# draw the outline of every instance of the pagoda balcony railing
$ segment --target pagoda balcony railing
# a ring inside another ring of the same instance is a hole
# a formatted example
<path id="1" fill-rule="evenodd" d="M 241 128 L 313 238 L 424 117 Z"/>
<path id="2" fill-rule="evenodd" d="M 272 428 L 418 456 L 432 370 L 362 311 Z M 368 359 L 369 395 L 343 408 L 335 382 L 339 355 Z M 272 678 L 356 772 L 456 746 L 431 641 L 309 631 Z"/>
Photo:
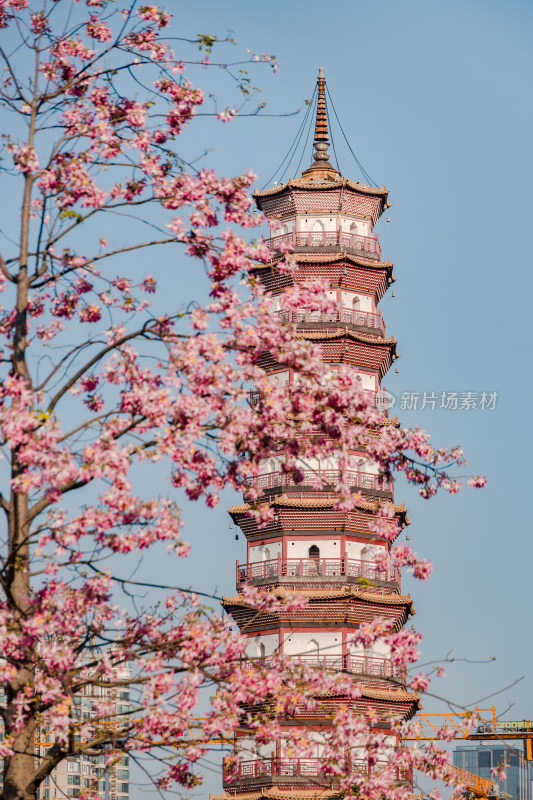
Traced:
<path id="1" fill-rule="evenodd" d="M 405 678 L 405 670 L 402 666 L 394 663 L 390 660 L 383 658 L 368 657 L 363 655 L 344 654 L 336 655 L 305 654 L 296 656 L 286 656 L 293 662 L 297 664 L 303 664 L 311 668 L 335 672 L 347 672 L 353 674 L 384 678 Z M 267 667 L 274 663 L 272 658 L 267 657 L 259 658 L 244 661 L 245 665 L 256 664 Z"/>
<path id="2" fill-rule="evenodd" d="M 296 247 L 337 247 L 343 249 L 354 249 L 377 254 L 381 259 L 381 247 L 378 236 L 370 237 L 338 230 L 336 231 L 290 232 L 279 235 L 266 240 L 267 245 L 273 250 L 277 250 L 280 244 Z"/>
<path id="3" fill-rule="evenodd" d="M 345 577 L 360 578 L 372 581 L 394 582 L 401 588 L 401 571 L 395 564 L 389 564 L 383 567 L 374 562 L 360 559 L 345 558 L 316 558 L 284 559 L 280 558 L 241 564 L 237 561 L 236 570 L 237 585 L 246 581 L 276 579 L 283 577 L 293 577 L 298 578 L 315 577 Z"/>
<path id="4" fill-rule="evenodd" d="M 331 763 L 328 759 L 318 758 L 273 758 L 275 757 L 242 761 L 238 764 L 228 763 L 224 758 L 223 767 L 223 785 L 227 786 L 242 781 L 250 781 L 250 779 L 281 778 L 287 779 L 294 778 L 319 780 L 328 784 L 334 783 L 337 778 L 331 774 L 329 767 Z M 369 775 L 373 772 L 379 771 L 387 766 L 387 762 L 378 762 L 370 767 L 367 759 L 347 759 L 340 767 L 347 774 L 354 774 Z M 403 781 L 412 781 L 412 770 L 394 766 L 392 776 L 394 780 Z M 297 783 L 306 782 L 301 780 Z"/>
<path id="5" fill-rule="evenodd" d="M 281 322 L 306 323 L 335 323 L 350 324 L 368 327 L 378 329 L 382 331 L 384 336 L 386 333 L 386 327 L 380 310 L 377 313 L 365 312 L 354 309 L 344 308 L 339 308 L 332 312 L 313 311 L 306 309 L 301 309 L 290 311 L 277 311 L 280 317 Z"/>
<path id="6" fill-rule="evenodd" d="M 386 390 L 384 386 L 383 389 L 378 391 L 367 390 L 363 390 L 364 395 L 370 400 L 372 406 L 383 412 L 388 409 L 390 394 L 389 396 Z M 252 390 L 250 393 L 250 405 L 254 408 L 259 406 L 261 398 L 261 392 Z M 296 393 L 298 388 L 296 384 L 291 384 L 289 390 L 289 395 Z"/>
<path id="7" fill-rule="evenodd" d="M 349 487 L 355 489 L 364 489 L 375 491 L 393 492 L 393 480 L 376 474 L 353 470 L 323 469 L 301 469 L 302 480 L 296 482 L 292 474 L 286 474 L 279 471 L 260 474 L 261 475 L 247 477 L 247 485 L 260 489 L 270 489 L 287 486 L 313 486 L 320 482 L 325 486 L 335 486 L 343 480 L 347 482 Z"/>

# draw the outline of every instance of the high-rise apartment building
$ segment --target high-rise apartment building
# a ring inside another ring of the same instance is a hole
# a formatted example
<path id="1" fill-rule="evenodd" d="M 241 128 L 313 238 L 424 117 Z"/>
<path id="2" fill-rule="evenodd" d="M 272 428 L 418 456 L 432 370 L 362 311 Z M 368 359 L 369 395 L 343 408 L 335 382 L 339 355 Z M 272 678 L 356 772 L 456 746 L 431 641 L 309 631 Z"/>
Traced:
<path id="1" fill-rule="evenodd" d="M 490 770 L 503 763 L 507 765 L 505 769 L 506 780 L 499 783 L 500 790 L 510 796 L 511 800 L 530 800 L 531 795 L 528 771 L 528 763 L 524 756 L 520 744 L 505 746 L 501 744 L 488 744 L 481 743 L 470 745 L 457 746 L 453 752 L 453 764 L 456 766 L 487 779 L 495 779 Z"/>
<path id="2" fill-rule="evenodd" d="M 120 756 L 115 763 L 106 768 L 105 744 L 100 755 L 80 755 L 63 760 L 44 780 L 39 790 L 39 800 L 61 800 L 78 797 L 82 791 L 93 788 L 98 791 L 102 800 L 129 800 L 130 783 L 129 778 L 129 756 Z M 110 694 L 114 702 L 114 710 L 116 715 L 130 714 L 130 693 L 127 687 L 110 689 L 92 686 L 86 686 L 81 692 L 73 697 L 73 717 L 82 720 L 90 719 L 93 714 L 93 702 Z M 49 746 L 54 740 L 54 730 L 43 726 L 37 732 L 36 755 L 37 761 L 44 756 Z M 118 677 L 123 680 L 129 678 L 129 669 L 123 667 Z M 0 789 L 2 784 L 3 759 L 0 759 Z M 4 702 L 4 690 L 0 686 L 0 703 Z"/>

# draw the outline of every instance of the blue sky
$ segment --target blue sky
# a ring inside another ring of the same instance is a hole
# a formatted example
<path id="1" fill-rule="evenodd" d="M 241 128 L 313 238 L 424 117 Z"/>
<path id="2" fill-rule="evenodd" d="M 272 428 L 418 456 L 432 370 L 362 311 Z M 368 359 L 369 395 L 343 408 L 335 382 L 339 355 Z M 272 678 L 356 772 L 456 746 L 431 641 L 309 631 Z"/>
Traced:
<path id="1" fill-rule="evenodd" d="M 182 35 L 233 29 L 238 46 L 222 59 L 239 54 L 241 48 L 275 53 L 282 67 L 277 75 L 258 69 L 252 80 L 263 89 L 269 113 L 296 110 L 313 91 L 317 69 L 322 57 L 329 88 L 345 131 L 360 161 L 377 183 L 390 189 L 390 223 L 378 226 L 384 255 L 395 263 L 395 296 L 381 303 L 388 329 L 399 341 L 399 374 L 388 375 L 384 385 L 399 398 L 402 392 L 498 392 L 495 410 L 452 411 L 436 408 L 398 411 L 402 422 L 427 428 L 440 446 L 463 445 L 468 459 L 468 472 L 487 474 L 487 488 L 425 502 L 398 481 L 396 499 L 406 502 L 412 522 L 408 535 L 417 550 L 434 561 L 434 577 L 426 584 L 405 580 L 417 603 L 416 627 L 426 635 L 422 659 L 440 661 L 450 652 L 457 660 L 445 666 L 446 677 L 433 684 L 437 698 L 425 700 L 426 711 L 443 709 L 447 698 L 463 705 L 477 702 L 524 676 L 523 681 L 481 703 L 504 711 L 512 703 L 507 719 L 533 717 L 530 689 L 532 648 L 529 619 L 531 557 L 529 500 L 531 476 L 529 310 L 532 298 L 530 216 L 532 110 L 530 100 L 533 6 L 526 2 L 399 0 L 289 3 L 217 2 L 181 5 L 175 19 Z M 183 138 L 189 158 L 213 147 L 204 161 L 226 175 L 253 167 L 261 187 L 284 157 L 302 120 L 298 117 L 242 118 L 225 125 L 206 119 Z M 214 512 L 188 507 L 184 513 L 194 551 L 190 563 L 179 568 L 193 586 L 232 591 L 235 559 L 244 557 L 244 541 L 235 542 L 223 504 Z M 342 172 L 354 180 L 363 179 L 337 132 L 336 145 Z M 195 74 L 200 84 L 211 81 L 224 107 L 228 84 L 206 69 Z M 215 774 L 206 788 L 217 791 Z"/>
<path id="2" fill-rule="evenodd" d="M 426 585 L 406 579 L 403 586 L 415 596 L 416 626 L 425 636 L 422 661 L 442 662 L 449 652 L 457 660 L 445 666 L 446 677 L 434 683 L 435 698 L 426 698 L 425 711 L 446 709 L 446 699 L 461 704 L 495 705 L 509 719 L 533 717 L 530 689 L 532 652 L 529 615 L 531 566 L 530 523 L 531 468 L 530 399 L 533 393 L 529 336 L 532 297 L 530 215 L 532 105 L 531 101 L 533 5 L 525 0 L 398 0 L 258 3 L 251 0 L 206 0 L 187 4 L 169 0 L 166 7 L 174 13 L 172 36 L 194 37 L 198 32 L 222 36 L 231 28 L 239 45 L 219 51 L 222 63 L 242 57 L 244 49 L 277 54 L 281 69 L 276 76 L 262 66 L 251 72 L 254 84 L 261 87 L 269 116 L 236 119 L 226 125 L 207 117 L 193 124 L 183 137 L 183 157 L 193 160 L 208 151 L 201 162 L 228 176 L 253 168 L 262 187 L 282 160 L 297 132 L 302 116 L 276 116 L 297 110 L 312 93 L 321 58 L 333 100 L 353 149 L 372 178 L 390 190 L 390 223 L 378 226 L 384 257 L 393 260 L 397 282 L 382 305 L 388 332 L 399 340 L 399 372 L 386 377 L 385 386 L 400 400 L 402 394 L 498 392 L 495 410 L 416 409 L 395 409 L 403 423 L 428 428 L 439 446 L 463 445 L 470 472 L 487 474 L 487 488 L 425 502 L 399 480 L 395 498 L 406 503 L 412 523 L 408 531 L 412 546 L 434 562 L 435 574 Z M 245 542 L 230 529 L 226 510 L 238 497 L 227 491 L 215 512 L 198 505 L 184 505 L 185 537 L 194 547 L 189 560 L 176 562 L 153 553 L 136 576 L 226 594 L 234 592 L 235 558 L 245 560 Z M 235 94 L 228 79 L 212 69 L 192 69 L 191 80 L 219 97 L 219 107 L 234 104 Z M 185 304 L 204 290 L 185 257 L 168 276 L 178 276 L 173 287 Z M 363 179 L 337 131 L 334 139 L 343 175 L 356 180 Z M 215 767 L 197 797 L 221 790 L 220 775 Z M 131 795 L 135 800 L 148 794 L 137 788 Z M 523 675 L 523 680 L 505 691 L 500 691 Z"/>
<path id="3" fill-rule="evenodd" d="M 487 474 L 489 485 L 483 490 L 424 502 L 400 483 L 396 498 L 407 503 L 413 523 L 408 534 L 418 550 L 435 562 L 435 574 L 429 583 L 409 586 L 417 600 L 417 626 L 426 633 L 425 656 L 439 659 L 452 649 L 457 657 L 477 659 L 497 655 L 497 662 L 489 666 L 454 664 L 438 692 L 461 703 L 474 701 L 528 672 L 531 650 L 528 623 L 530 555 L 528 506 L 530 471 L 529 403 L 531 379 L 528 333 L 532 285 L 530 258 L 531 106 L 530 102 L 532 5 L 524 2 L 346 2 L 287 4 L 274 0 L 270 4 L 202 2 L 201 6 L 181 6 L 179 22 L 182 31 L 220 33 L 231 26 L 239 45 L 255 52 L 274 51 L 282 67 L 276 76 L 258 70 L 253 79 L 263 90 L 269 113 L 291 111 L 312 93 L 321 56 L 330 90 L 346 134 L 365 169 L 391 192 L 390 224 L 379 224 L 384 256 L 393 260 L 397 282 L 382 304 L 388 330 L 399 341 L 399 375 L 389 374 L 384 383 L 399 399 L 403 392 L 420 394 L 418 410 L 397 410 L 402 422 L 427 428 L 438 444 L 464 446 L 470 472 Z M 237 119 L 225 125 L 208 121 L 194 128 L 196 147 L 215 147 L 206 160 L 226 175 L 252 166 L 262 186 L 282 160 L 302 120 L 298 117 Z M 447 410 L 439 408 L 441 392 L 498 392 L 495 410 Z M 498 709 L 516 701 L 516 716 L 533 716 L 527 681 L 497 698 Z M 342 173 L 357 180 L 362 177 L 337 132 L 336 145 Z M 227 527 L 224 517 L 194 510 L 207 526 Z M 440 395 L 435 410 L 420 408 L 424 391 Z M 231 584 L 218 562 L 215 569 L 219 587 Z M 205 69 L 197 78 L 211 77 Z"/>

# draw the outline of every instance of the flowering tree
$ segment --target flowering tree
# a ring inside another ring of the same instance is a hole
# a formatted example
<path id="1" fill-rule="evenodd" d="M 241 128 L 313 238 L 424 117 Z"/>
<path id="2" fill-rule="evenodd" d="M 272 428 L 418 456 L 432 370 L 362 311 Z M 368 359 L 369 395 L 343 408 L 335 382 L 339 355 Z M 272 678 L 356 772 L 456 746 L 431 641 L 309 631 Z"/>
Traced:
<path id="1" fill-rule="evenodd" d="M 385 473 L 400 469 L 429 497 L 440 486 L 454 493 L 459 485 L 446 474 L 445 464 L 462 460 L 460 451 L 434 450 L 424 433 L 389 426 L 373 437 L 382 417 L 368 403 L 349 370 L 325 381 L 320 354 L 268 311 L 271 303 L 249 268 L 271 257 L 265 243 L 249 234 L 263 219 L 250 211 L 251 173 L 226 180 L 207 170 L 188 169 L 176 151 L 176 139 L 203 106 L 203 92 L 192 84 L 166 38 L 171 17 L 163 10 L 133 2 L 121 12 L 105 0 L 86 0 L 85 5 L 44 0 L 32 9 L 29 0 L 0 0 L 3 76 L 0 92 L 4 109 L 4 186 L 20 214 L 20 225 L 0 255 L 1 286 L 6 298 L 0 317 L 3 375 L 0 408 L 4 492 L 0 496 L 5 521 L 0 562 L 0 677 L 7 690 L 3 717 L 4 798 L 30 800 L 45 777 L 68 755 L 149 751 L 171 746 L 158 783 L 191 786 L 198 780 L 193 768 L 211 738 L 233 730 L 247 706 L 247 724 L 263 740 L 280 734 L 279 724 L 256 703 L 267 693 L 277 694 L 279 714 L 291 714 L 296 700 L 311 704 L 334 683 L 350 696 L 358 692 L 352 681 L 290 666 L 280 657 L 267 667 L 242 668 L 244 641 L 188 592 L 173 591 L 156 609 L 136 610 L 118 594 L 128 584 L 120 567 L 128 554 L 166 543 L 176 558 L 188 555 L 172 487 L 184 488 L 188 497 L 214 506 L 223 487 L 244 489 L 261 524 L 273 513 L 246 482 L 282 444 L 288 455 L 284 468 L 297 482 L 302 458 L 337 454 L 341 468 L 362 444 Z M 172 260 L 182 256 L 205 273 L 210 298 L 203 308 L 179 292 L 157 292 Z M 296 396 L 268 383 L 259 364 L 265 350 L 300 374 L 300 391 Z M 329 743 L 332 763 L 369 725 L 345 713 Z M 322 284 L 288 289 L 282 307 L 329 309 Z M 215 685 L 216 695 L 194 743 L 181 736 L 194 717 L 202 688 Z M 416 659 L 416 633 L 388 634 L 399 663 Z M 130 257 L 138 252 L 141 266 L 148 252 L 167 245 L 161 272 L 141 273 Z M 169 492 L 147 497 L 142 476 L 164 470 L 170 479 Z M 132 714 L 117 714 L 113 692 L 128 687 L 137 692 Z M 93 717 L 77 719 L 74 699 L 88 687 L 94 690 Z M 423 579 L 429 566 L 403 545 L 395 556 Z M 248 603 L 259 610 L 285 603 L 300 604 L 245 589 Z M 383 509 L 376 513 L 375 531 L 393 541 L 399 530 Z M 357 504 L 357 497 L 342 483 L 337 487 L 341 506 Z M 46 755 L 35 761 L 35 748 L 44 730 L 48 735 Z M 384 633 L 382 622 L 359 632 L 370 641 Z M 257 408 L 246 401 L 252 385 L 266 398 Z M 213 38 L 198 38 L 206 63 Z M 436 769 L 443 757 L 428 753 L 426 766 Z M 235 108 L 217 113 L 222 123 L 235 115 Z M 376 797 L 384 791 L 383 781 L 367 790 Z M 419 675 L 412 686 L 424 689 L 428 678 Z M 276 67 L 269 55 L 256 59 Z M 279 269 L 293 269 L 289 256 Z"/>

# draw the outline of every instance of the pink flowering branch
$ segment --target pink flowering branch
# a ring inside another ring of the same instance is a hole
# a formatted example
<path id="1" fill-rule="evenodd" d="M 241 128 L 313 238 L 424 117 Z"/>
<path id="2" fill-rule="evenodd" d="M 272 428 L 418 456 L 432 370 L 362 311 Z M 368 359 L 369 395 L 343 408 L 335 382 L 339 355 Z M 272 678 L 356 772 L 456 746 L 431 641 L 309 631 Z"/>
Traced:
<path id="1" fill-rule="evenodd" d="M 276 654 L 268 662 L 248 659 L 245 640 L 189 590 L 173 588 L 156 608 L 134 606 L 130 593 L 149 583 L 125 578 L 124 558 L 165 544 L 170 558 L 188 556 L 175 489 L 214 508 L 226 487 L 244 492 L 248 511 L 260 527 L 272 523 L 275 513 L 256 481 L 270 458 L 283 456 L 280 472 L 297 486 L 307 480 L 316 459 L 335 459 L 339 476 L 332 487 L 312 473 L 311 484 L 333 494 L 336 511 L 348 513 L 366 503 L 345 478 L 364 450 L 385 480 L 400 471 L 426 495 L 460 488 L 449 467 L 464 462 L 460 449 L 434 449 L 426 433 L 389 425 L 369 401 L 349 367 L 330 374 L 318 348 L 272 311 L 272 301 L 253 271 L 271 261 L 271 252 L 257 232 L 263 216 L 251 213 L 252 172 L 226 179 L 207 169 L 190 169 L 176 148 L 180 134 L 204 112 L 205 98 L 170 45 L 171 16 L 158 6 L 134 4 L 115 13 L 101 0 L 74 4 L 71 29 L 56 27 L 62 16 L 27 0 L 0 0 L 0 27 L 8 37 L 20 36 L 20 48 L 0 49 L 5 68 L 0 95 L 15 124 L 6 123 L 4 181 L 17 212 L 19 239 L 0 256 L 0 287 L 6 300 L 0 311 L 0 435 L 6 475 L 0 501 L 9 531 L 0 553 L 0 674 L 7 691 L 2 717 L 5 800 L 31 800 L 56 766 L 69 756 L 107 752 L 109 761 L 121 754 L 171 749 L 177 760 L 165 762 L 160 787 L 193 786 L 200 780 L 197 767 L 212 739 L 243 725 L 262 744 L 286 734 L 284 723 L 319 709 L 328 716 L 327 697 L 336 692 L 348 699 L 323 742 L 330 770 L 347 796 L 403 800 L 407 793 L 397 786 L 397 773 L 415 766 L 446 774 L 436 750 L 415 756 L 401 748 L 391 758 L 388 739 L 375 731 L 373 715 L 354 712 L 363 685 L 345 674 L 319 670 Z M 431 566 L 403 545 L 393 546 L 406 522 L 405 514 L 386 504 L 372 506 L 376 563 L 388 570 L 392 558 L 425 579 Z M 418 633 L 395 630 L 388 619 L 375 619 L 354 633 L 355 648 L 383 641 L 400 672 L 417 660 Z M 304 307 L 328 314 L 327 282 L 297 284 L 295 260 L 288 254 L 276 267 L 289 286 L 280 299 L 283 313 Z M 305 610 L 305 597 L 244 587 L 238 599 L 251 619 Z M 178 259 L 205 277 L 207 302 L 191 305 L 179 277 L 169 294 L 165 282 Z M 298 392 L 271 383 L 263 367 L 266 358 L 298 377 Z M 346 758 L 363 746 L 367 751 L 372 774 L 353 776 L 346 769 Z M 155 260 L 144 270 L 130 259 L 164 245 L 168 255 L 164 269 Z M 296 724 L 288 747 L 294 754 L 308 755 L 315 746 Z M 197 723 L 199 702 L 208 692 L 212 702 L 195 742 L 182 734 Z M 193 40 L 207 65 L 217 40 L 204 34 Z M 168 478 L 168 490 L 154 497 L 146 487 L 155 473 Z M 118 712 L 113 693 L 131 691 L 133 713 Z M 80 719 L 75 708 L 81 695 L 92 702 L 91 719 Z M 216 114 L 223 123 L 243 112 L 233 101 Z M 243 72 L 236 87 L 246 103 L 251 91 Z M 277 69 L 275 58 L 267 53 L 248 60 Z M 422 674 L 410 680 L 414 691 L 425 691 L 428 679 Z M 50 732 L 46 750 L 34 755 L 43 730 Z M 486 479 L 476 476 L 468 484 L 481 487 Z"/>

